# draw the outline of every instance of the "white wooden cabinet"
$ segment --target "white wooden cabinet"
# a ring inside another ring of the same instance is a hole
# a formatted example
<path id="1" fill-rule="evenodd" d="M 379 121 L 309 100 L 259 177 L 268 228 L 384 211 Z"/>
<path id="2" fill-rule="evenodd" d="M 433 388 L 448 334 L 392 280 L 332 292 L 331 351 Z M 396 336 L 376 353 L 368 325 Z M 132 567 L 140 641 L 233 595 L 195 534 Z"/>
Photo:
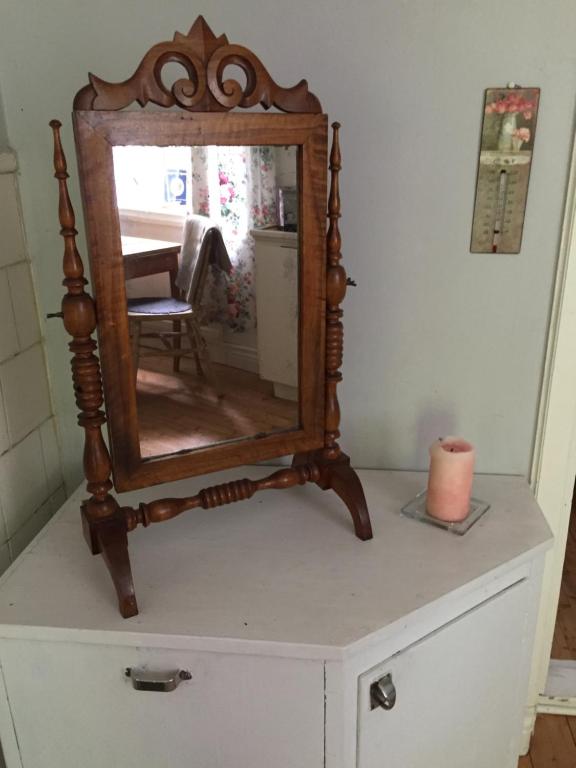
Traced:
<path id="1" fill-rule="evenodd" d="M 388 765 L 421 768 L 450 765 L 465 768 L 480 766 L 516 766 L 518 757 L 517 742 L 519 723 L 499 714 L 518 712 L 519 695 L 522 689 L 521 668 L 516 659 L 525 630 L 524 602 L 528 592 L 526 581 L 522 580 L 509 587 L 360 676 L 358 707 L 359 729 L 358 768 L 376 768 L 383 765 L 384 755 Z M 370 709 L 370 684 L 385 674 L 391 674 L 399 696 L 393 710 Z"/>
<path id="2" fill-rule="evenodd" d="M 543 556 L 550 541 L 550 533 L 523 479 L 510 477 L 478 477 L 474 494 L 491 502 L 491 511 L 462 538 L 402 518 L 397 512 L 426 482 L 422 474 L 362 471 L 362 477 L 372 515 L 376 538 L 365 544 L 354 538 L 346 510 L 334 495 L 311 487 L 259 495 L 250 501 L 209 512 L 191 512 L 167 523 L 131 534 L 131 554 L 141 614 L 125 622 L 117 615 L 107 573 L 99 558 L 91 558 L 82 539 L 78 517 L 79 490 L 2 578 L 0 585 L 0 733 L 8 768 L 359 768 L 515 768 L 522 729 L 523 710 Z M 135 690 L 125 668 L 188 670 L 192 676 L 170 693 Z M 371 708 L 370 686 L 385 674 L 391 674 L 398 698 L 393 709 Z M 206 478 L 145 491 L 148 496 L 190 493 Z M 236 470 L 214 476 L 214 483 L 244 474 Z M 142 492 L 123 495 L 127 504 L 142 500 Z M 248 477 L 268 470 L 245 468 Z"/>
<path id="3" fill-rule="evenodd" d="M 294 400 L 298 398 L 298 233 L 273 229 L 251 230 L 255 243 L 255 274 L 259 376 L 274 383 L 275 396 Z"/>

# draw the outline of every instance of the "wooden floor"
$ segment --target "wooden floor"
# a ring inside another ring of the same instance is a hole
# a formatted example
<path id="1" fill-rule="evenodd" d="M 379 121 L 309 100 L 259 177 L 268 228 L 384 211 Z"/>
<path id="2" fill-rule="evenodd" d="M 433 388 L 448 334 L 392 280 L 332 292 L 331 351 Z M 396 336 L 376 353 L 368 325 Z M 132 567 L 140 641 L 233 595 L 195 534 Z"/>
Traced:
<path id="1" fill-rule="evenodd" d="M 221 397 L 205 379 L 198 376 L 191 360 L 181 360 L 182 373 L 176 374 L 171 371 L 172 359 L 149 357 L 141 361 L 138 372 L 137 401 L 141 453 L 143 457 L 159 456 L 193 449 L 212 444 L 260 434 L 297 428 L 299 419 L 297 402 L 274 397 L 272 383 L 261 380 L 256 374 L 227 366 L 214 364 Z"/>
<path id="2" fill-rule="evenodd" d="M 529 755 L 519 761 L 519 768 L 576 768 L 576 717 L 568 717 L 557 715 L 538 715 Z M 552 659 L 576 659 L 576 493 L 573 502 L 567 545 L 552 651 Z"/>
<path id="3" fill-rule="evenodd" d="M 576 717 L 567 717 L 556 715 L 538 715 L 529 755 L 520 759 L 518 768 L 576 768 Z"/>
<path id="4" fill-rule="evenodd" d="M 565 561 L 563 571 L 559 602 L 552 649 L 552 659 L 567 659 L 576 660 L 576 507 L 576 495 L 573 500 L 571 517 L 568 535 Z"/>

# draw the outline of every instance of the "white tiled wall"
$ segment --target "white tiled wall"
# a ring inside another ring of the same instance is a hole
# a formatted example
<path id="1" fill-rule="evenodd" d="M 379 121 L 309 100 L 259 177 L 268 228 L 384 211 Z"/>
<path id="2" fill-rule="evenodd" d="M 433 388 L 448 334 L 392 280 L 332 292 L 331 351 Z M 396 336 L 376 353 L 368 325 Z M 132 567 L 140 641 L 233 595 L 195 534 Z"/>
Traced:
<path id="1" fill-rule="evenodd" d="M 57 435 L 52 410 L 30 265 L 27 258 L 21 220 L 14 157 L 8 153 L 0 154 L 0 573 L 20 553 L 63 502 L 65 497 Z"/>

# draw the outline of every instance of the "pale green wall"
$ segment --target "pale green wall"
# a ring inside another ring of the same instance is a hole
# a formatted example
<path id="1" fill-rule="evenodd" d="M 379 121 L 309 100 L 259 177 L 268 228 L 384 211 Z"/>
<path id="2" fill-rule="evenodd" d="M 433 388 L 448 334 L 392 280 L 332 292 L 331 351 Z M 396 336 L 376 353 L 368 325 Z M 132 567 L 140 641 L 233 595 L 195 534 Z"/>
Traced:
<path id="1" fill-rule="evenodd" d="M 357 286 L 346 301 L 346 345 L 342 396 L 344 445 L 358 465 L 409 468 L 426 466 L 426 445 L 439 434 L 461 433 L 477 444 L 481 471 L 526 473 L 529 465 L 571 138 L 576 76 L 576 5 L 573 1 L 483 0 L 362 0 L 294 0 L 290 3 L 259 0 L 157 3 L 150 0 L 101 0 L 95 4 L 75 0 L 13 0 L 2 14 L 0 65 L 9 135 L 19 157 L 27 234 L 39 284 L 42 311 L 57 311 L 62 293 L 55 182 L 52 178 L 49 118 L 64 120 L 63 136 L 72 168 L 71 196 L 79 203 L 69 114 L 73 96 L 91 70 L 108 80 L 121 80 L 131 73 L 149 45 L 187 29 L 198 13 L 204 13 L 215 32 L 254 49 L 281 83 L 292 84 L 305 75 L 330 116 L 341 121 L 344 168 L 342 177 L 344 258 Z M 522 253 L 516 256 L 472 255 L 468 253 L 483 89 L 511 81 L 542 88 L 541 108 Z M 49 357 L 69 476 L 75 475 L 82 449 L 70 387 L 67 339 L 58 321 L 47 327 Z"/>

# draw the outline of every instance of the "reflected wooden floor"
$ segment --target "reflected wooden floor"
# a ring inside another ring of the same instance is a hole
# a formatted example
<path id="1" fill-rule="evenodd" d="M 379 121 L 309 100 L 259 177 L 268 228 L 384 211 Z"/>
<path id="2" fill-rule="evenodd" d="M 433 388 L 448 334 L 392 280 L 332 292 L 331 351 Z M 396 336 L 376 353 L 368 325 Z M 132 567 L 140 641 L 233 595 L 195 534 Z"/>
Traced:
<path id="1" fill-rule="evenodd" d="M 138 373 L 137 402 L 142 457 L 146 458 L 195 449 L 218 442 L 294 428 L 298 426 L 298 403 L 274 397 L 272 383 L 260 379 L 257 374 L 222 365 L 213 364 L 222 395 L 219 399 L 213 388 L 194 371 L 192 361 L 182 359 L 182 373 L 172 373 L 170 358 L 150 358 L 143 359 Z"/>

